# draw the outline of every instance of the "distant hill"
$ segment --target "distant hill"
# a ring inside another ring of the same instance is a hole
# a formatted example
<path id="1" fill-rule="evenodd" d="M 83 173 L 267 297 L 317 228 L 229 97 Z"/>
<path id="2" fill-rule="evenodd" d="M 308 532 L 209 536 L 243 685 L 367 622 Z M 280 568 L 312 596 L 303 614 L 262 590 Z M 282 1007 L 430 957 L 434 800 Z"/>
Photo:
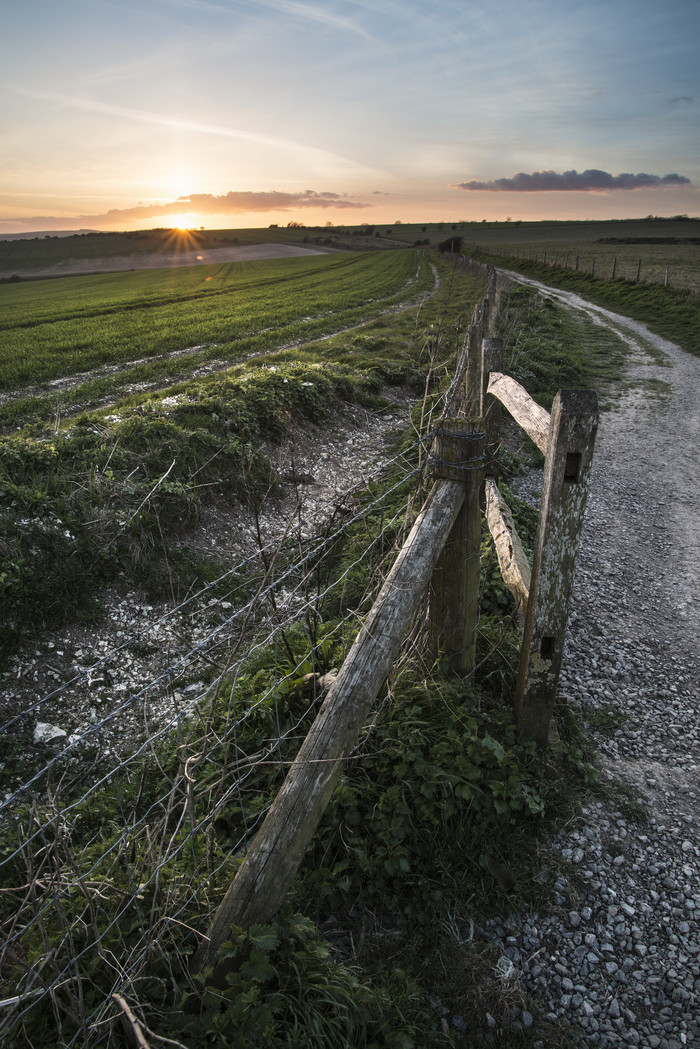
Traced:
<path id="1" fill-rule="evenodd" d="M 0 240 L 4 241 L 8 241 L 28 239 L 39 239 L 47 237 L 67 237 L 101 232 L 100 231 L 89 229 L 79 229 L 75 230 L 39 231 L 16 233 L 0 233 Z"/>

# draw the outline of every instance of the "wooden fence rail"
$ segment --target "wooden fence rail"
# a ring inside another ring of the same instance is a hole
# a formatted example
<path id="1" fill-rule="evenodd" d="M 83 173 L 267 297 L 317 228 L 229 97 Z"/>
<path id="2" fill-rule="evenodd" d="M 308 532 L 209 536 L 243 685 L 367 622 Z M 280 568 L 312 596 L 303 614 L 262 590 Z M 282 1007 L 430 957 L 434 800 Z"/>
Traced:
<path id="1" fill-rule="evenodd" d="M 443 480 L 435 484 L 315 720 L 291 768 L 221 905 L 193 963 L 197 970 L 214 962 L 233 925 L 245 928 L 268 921 L 280 908 L 333 792 L 379 690 L 401 648 L 415 612 L 429 582 L 437 555 L 446 541 L 464 500 L 464 482 Z"/>
<path id="2" fill-rule="evenodd" d="M 546 457 L 532 569 L 528 563 L 509 510 L 495 483 L 487 481 L 486 494 L 487 522 L 493 538 L 503 578 L 525 616 L 524 634 L 514 701 L 514 715 L 519 735 L 544 747 L 548 741 L 551 718 L 561 667 L 577 550 L 585 512 L 598 419 L 597 395 L 592 391 L 561 390 L 556 394 L 551 415 L 531 398 L 525 389 L 510 377 L 494 371 L 489 378 L 487 393 L 498 398 Z"/>

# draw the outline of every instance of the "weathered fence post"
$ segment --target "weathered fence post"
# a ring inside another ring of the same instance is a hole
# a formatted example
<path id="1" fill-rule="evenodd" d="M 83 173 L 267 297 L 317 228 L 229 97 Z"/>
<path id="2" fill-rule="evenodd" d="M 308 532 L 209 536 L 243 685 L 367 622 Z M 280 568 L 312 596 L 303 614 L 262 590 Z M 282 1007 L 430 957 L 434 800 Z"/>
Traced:
<path id="1" fill-rule="evenodd" d="M 534 553 L 521 656 L 514 703 L 514 713 L 519 735 L 542 746 L 547 744 L 551 717 L 561 666 L 577 549 L 587 498 L 593 451 L 598 422 L 597 395 L 592 391 L 560 390 L 554 400 L 548 436 L 540 512 Z"/>
<path id="2" fill-rule="evenodd" d="M 460 410 L 465 415 L 470 417 L 480 415 L 480 386 L 481 382 L 480 369 L 481 363 L 480 350 L 485 323 L 485 312 L 481 305 L 476 305 L 468 335 L 468 348 L 464 381 L 462 406 Z"/>
<path id="3" fill-rule="evenodd" d="M 450 672 L 465 674 L 474 669 L 476 658 L 476 630 L 479 612 L 481 518 L 480 491 L 483 468 L 483 419 L 470 417 L 443 420 L 438 429 L 431 458 L 435 477 L 462 482 L 465 488 L 464 503 L 434 568 L 431 581 L 429 642 L 433 657 L 446 656 Z"/>
<path id="4" fill-rule="evenodd" d="M 484 472 L 486 476 L 497 478 L 499 473 L 498 454 L 502 411 L 500 401 L 494 397 L 486 397 L 490 373 L 502 371 L 504 360 L 504 348 L 503 339 L 496 337 L 487 337 L 482 340 L 481 355 L 481 394 L 479 412 L 484 421 Z"/>

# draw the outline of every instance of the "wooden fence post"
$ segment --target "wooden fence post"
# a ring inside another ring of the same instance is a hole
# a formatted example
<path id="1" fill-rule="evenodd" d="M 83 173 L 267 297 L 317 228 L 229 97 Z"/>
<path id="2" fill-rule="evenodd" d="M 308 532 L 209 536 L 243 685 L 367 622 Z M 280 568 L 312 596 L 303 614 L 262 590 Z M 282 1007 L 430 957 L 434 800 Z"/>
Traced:
<path id="1" fill-rule="evenodd" d="M 475 418 L 443 420 L 437 432 L 432 458 L 433 467 L 436 477 L 461 481 L 465 488 L 465 500 L 432 573 L 430 599 L 429 643 L 434 659 L 443 654 L 447 658 L 449 672 L 465 674 L 473 670 L 476 662 L 476 629 L 479 613 L 481 518 L 480 492 L 483 469 L 483 419 Z"/>
<path id="2" fill-rule="evenodd" d="M 583 520 L 588 491 L 593 451 L 598 422 L 597 395 L 592 391 L 560 390 L 554 400 L 548 437 L 538 529 L 533 557 L 531 581 L 514 705 L 514 714 L 519 735 L 544 747 L 548 743 L 549 728 L 561 666 L 578 542 Z"/>
<path id="3" fill-rule="evenodd" d="M 484 312 L 481 306 L 476 305 L 468 335 L 468 346 L 463 391 L 463 414 L 470 417 L 480 415 L 480 391 L 481 379 L 480 375 L 482 330 L 484 322 Z"/>
<path id="4" fill-rule="evenodd" d="M 502 339 L 497 337 L 487 337 L 482 340 L 481 357 L 481 390 L 479 412 L 484 421 L 484 472 L 486 476 L 497 478 L 499 473 L 498 452 L 500 443 L 501 411 L 501 403 L 496 397 L 487 397 L 487 390 L 490 374 L 494 372 L 502 373 L 504 361 L 504 344 Z"/>

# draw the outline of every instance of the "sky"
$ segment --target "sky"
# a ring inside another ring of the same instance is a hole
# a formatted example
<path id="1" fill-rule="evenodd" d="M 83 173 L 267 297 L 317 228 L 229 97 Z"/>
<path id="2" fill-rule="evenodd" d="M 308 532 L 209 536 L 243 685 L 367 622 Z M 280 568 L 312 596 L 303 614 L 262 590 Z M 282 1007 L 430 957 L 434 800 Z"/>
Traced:
<path id="1" fill-rule="evenodd" d="M 134 0 L 24 0 L 4 4 L 0 45 L 0 233 L 70 229 L 142 229 L 162 226 L 253 227 L 299 222 L 308 225 L 470 220 L 615 218 L 700 213 L 700 0 L 479 0 Z"/>

